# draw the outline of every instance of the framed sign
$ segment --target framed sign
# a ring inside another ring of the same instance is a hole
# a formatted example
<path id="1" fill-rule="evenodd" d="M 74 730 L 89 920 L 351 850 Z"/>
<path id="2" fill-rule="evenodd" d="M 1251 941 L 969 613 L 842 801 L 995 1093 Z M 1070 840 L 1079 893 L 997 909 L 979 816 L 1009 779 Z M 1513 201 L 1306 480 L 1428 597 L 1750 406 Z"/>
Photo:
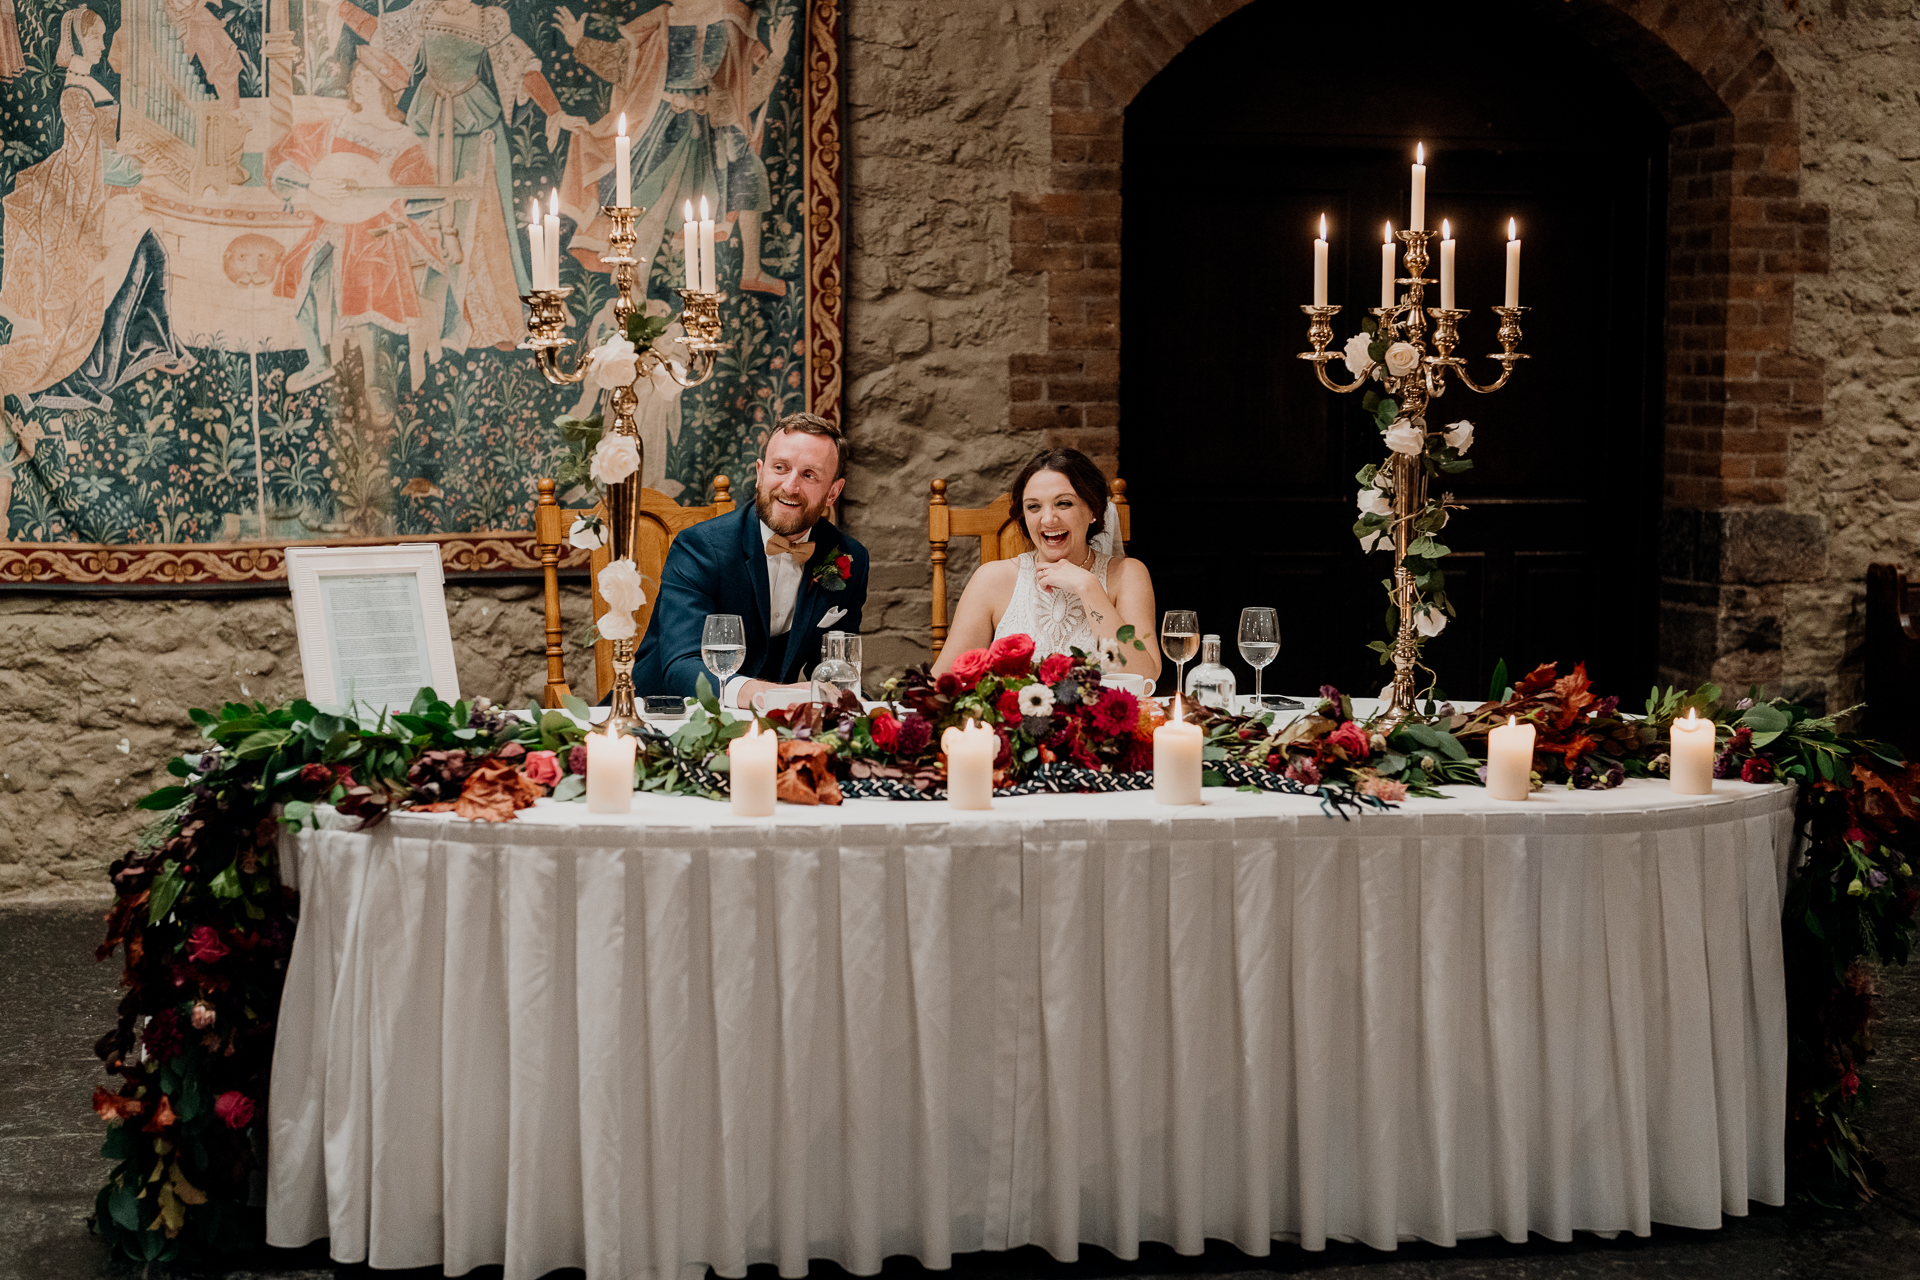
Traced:
<path id="1" fill-rule="evenodd" d="M 422 686 L 431 686 L 444 702 L 458 701 L 459 690 L 445 599 L 439 547 L 434 544 L 404 544 L 370 548 L 290 548 L 286 555 L 307 698 L 322 708 L 357 703 L 372 710 L 406 710 Z"/>
<path id="2" fill-rule="evenodd" d="M 575 337 L 586 344 L 612 321 L 600 204 L 613 198 L 613 134 L 626 117 L 649 308 L 668 308 L 682 275 L 681 210 L 706 197 L 721 230 L 717 261 L 727 353 L 709 384 L 642 404 L 648 486 L 698 504 L 720 473 L 744 484 L 765 433 L 781 414 L 805 409 L 838 419 L 843 344 L 838 0 L 266 0 L 252 5 L 163 0 L 0 5 L 1 49 L 16 36 L 24 65 L 0 64 L 0 198 L 0 585 L 249 585 L 285 577 L 285 547 L 410 539 L 443 543 L 450 572 L 534 572 L 534 485 L 566 456 L 555 417 L 593 412 L 592 392 L 548 386 L 523 350 L 529 203 L 557 199 Z"/>

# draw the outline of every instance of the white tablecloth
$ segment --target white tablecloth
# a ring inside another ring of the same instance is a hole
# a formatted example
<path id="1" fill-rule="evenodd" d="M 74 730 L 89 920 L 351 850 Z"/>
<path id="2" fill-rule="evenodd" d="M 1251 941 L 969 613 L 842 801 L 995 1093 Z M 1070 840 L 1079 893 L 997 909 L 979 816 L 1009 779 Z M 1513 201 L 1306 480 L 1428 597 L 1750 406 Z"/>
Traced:
<path id="1" fill-rule="evenodd" d="M 289 1247 L 329 1235 L 334 1258 L 389 1267 L 504 1265 L 509 1280 L 579 1265 L 592 1277 L 739 1275 L 756 1261 L 797 1277 L 818 1257 L 867 1275 L 896 1253 L 944 1268 L 954 1252 L 1039 1244 L 1063 1260 L 1091 1241 L 1131 1259 L 1144 1239 L 1196 1253 L 1213 1237 L 1262 1256 L 1273 1239 L 1368 1242 L 1648 1230 L 1653 1221 L 1703 1228 L 1783 1197 L 1785 1015 L 1778 916 L 1791 842 L 1792 791 L 1727 782 L 1702 799 L 1645 783 L 1499 805 L 1477 790 L 1342 822 L 1303 799 L 1210 789 L 1206 807 L 1169 811 L 1142 794 L 1021 798 L 971 816 L 934 804 L 863 802 L 742 821 L 711 801 L 642 796 L 630 820 L 544 803 L 507 825 L 404 814 L 365 834 L 334 825 L 289 841 L 284 872 L 303 894 L 272 1079 L 268 1240 Z"/>

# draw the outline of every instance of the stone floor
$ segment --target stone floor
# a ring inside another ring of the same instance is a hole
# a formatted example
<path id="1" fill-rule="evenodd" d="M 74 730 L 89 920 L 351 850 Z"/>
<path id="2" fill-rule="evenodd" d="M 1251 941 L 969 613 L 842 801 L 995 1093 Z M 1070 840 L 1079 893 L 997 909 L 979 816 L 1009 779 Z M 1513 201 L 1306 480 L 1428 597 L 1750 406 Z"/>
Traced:
<path id="1" fill-rule="evenodd" d="M 1876 1127 L 1892 1187 L 1873 1207 L 1853 1215 L 1762 1207 L 1714 1232 L 1659 1227 L 1648 1239 L 1578 1237 L 1573 1243 L 1477 1241 L 1451 1249 L 1412 1244 L 1392 1253 L 1338 1244 L 1316 1254 L 1279 1244 L 1270 1258 L 1256 1259 L 1220 1245 L 1192 1259 L 1155 1247 L 1131 1264 L 1091 1248 L 1079 1264 L 1058 1264 L 1038 1249 L 958 1258 L 952 1280 L 1092 1280 L 1112 1276 L 1236 1277 L 1278 1273 L 1385 1280 L 1550 1280 L 1626 1276 L 1872 1280 L 1920 1277 L 1920 967 L 1888 974 Z M 114 966 L 90 960 L 99 932 L 98 909 L 61 905 L 0 907 L 0 1144 L 0 1280 L 121 1280 L 139 1269 L 113 1263 L 83 1225 L 107 1163 L 96 1156 L 102 1133 L 87 1104 L 99 1075 L 89 1045 L 110 1022 L 117 997 Z M 267 1251 L 224 1273 L 228 1280 L 369 1280 L 368 1268 L 332 1265 L 318 1246 L 302 1251 Z M 924 1267 L 896 1259 L 883 1273 L 891 1280 L 921 1280 Z M 841 1269 L 826 1263 L 814 1269 L 812 1280 L 842 1280 Z M 776 1280 L 772 1267 L 760 1267 L 751 1280 Z M 408 1272 L 406 1280 L 431 1280 L 437 1272 Z M 489 1280 L 499 1272 L 488 1267 L 472 1275 Z"/>

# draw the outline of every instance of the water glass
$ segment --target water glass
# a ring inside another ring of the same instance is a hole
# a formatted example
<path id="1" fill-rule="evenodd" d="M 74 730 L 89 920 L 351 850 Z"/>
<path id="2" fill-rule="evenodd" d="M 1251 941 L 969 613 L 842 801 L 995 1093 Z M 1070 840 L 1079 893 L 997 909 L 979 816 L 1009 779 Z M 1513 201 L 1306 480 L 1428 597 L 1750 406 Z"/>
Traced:
<path id="1" fill-rule="evenodd" d="M 1200 637 L 1196 611 L 1169 610 L 1164 613 L 1160 631 L 1161 654 L 1176 663 L 1176 680 L 1173 686 L 1176 692 L 1184 689 L 1184 665 L 1198 653 Z"/>
<path id="2" fill-rule="evenodd" d="M 715 614 L 707 616 L 704 622 L 701 646 L 702 664 L 715 676 L 715 692 L 717 696 L 723 691 L 726 681 L 739 671 L 744 662 L 745 648 L 743 619 L 740 615 Z"/>
<path id="3" fill-rule="evenodd" d="M 1264 667 L 1272 662 L 1277 655 L 1281 639 L 1277 619 L 1277 610 L 1269 607 L 1249 607 L 1242 610 L 1239 623 L 1238 646 L 1240 655 L 1255 671 L 1254 705 L 1257 709 L 1263 707 L 1262 682 Z"/>

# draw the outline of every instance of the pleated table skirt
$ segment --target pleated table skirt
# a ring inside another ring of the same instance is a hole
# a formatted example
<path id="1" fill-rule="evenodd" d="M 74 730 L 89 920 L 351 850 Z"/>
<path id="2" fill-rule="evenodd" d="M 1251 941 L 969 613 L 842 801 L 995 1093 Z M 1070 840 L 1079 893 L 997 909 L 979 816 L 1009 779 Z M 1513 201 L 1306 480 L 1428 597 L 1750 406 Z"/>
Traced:
<path id="1" fill-rule="evenodd" d="M 440 815 L 400 815 L 365 833 L 337 815 L 285 845 L 282 873 L 303 895 L 271 1083 L 268 1240 L 287 1247 L 329 1236 L 333 1258 L 384 1267 L 504 1265 L 509 1280 L 572 1265 L 600 1278 L 734 1276 L 759 1261 L 797 1277 L 817 1258 L 865 1275 L 900 1253 L 942 1269 L 954 1253 L 1038 1244 L 1065 1261 L 1086 1241 L 1131 1259 L 1144 1239 L 1196 1254 L 1213 1238 L 1262 1256 L 1274 1240 L 1396 1242 L 1713 1226 L 1755 1201 L 1783 1203 L 1786 1039 L 1779 913 L 1792 836 L 1793 790 L 1728 782 L 1695 799 L 1637 782 L 1608 793 L 1549 792 L 1502 806 L 1475 789 L 1346 822 L 1299 798 L 1210 790 L 1204 808 L 1162 809 L 1147 794 L 1024 797 L 972 815 L 935 804 L 856 802 L 753 822 L 705 800 L 639 796 L 631 818 L 601 819 L 546 802 L 497 827 Z"/>

